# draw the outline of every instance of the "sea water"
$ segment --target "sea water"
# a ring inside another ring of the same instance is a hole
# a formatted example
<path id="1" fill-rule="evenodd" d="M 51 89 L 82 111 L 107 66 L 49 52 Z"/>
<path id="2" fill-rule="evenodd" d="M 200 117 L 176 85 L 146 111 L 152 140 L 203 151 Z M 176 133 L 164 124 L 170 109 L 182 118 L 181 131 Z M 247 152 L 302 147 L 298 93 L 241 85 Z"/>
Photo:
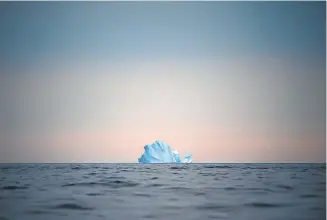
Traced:
<path id="1" fill-rule="evenodd" d="M 0 219 L 14 220 L 77 219 L 89 219 L 134 220 L 138 219 L 189 220 L 219 219 L 244 220 L 324 220 L 326 215 L 326 164 L 1 164 L 0 169 Z"/>

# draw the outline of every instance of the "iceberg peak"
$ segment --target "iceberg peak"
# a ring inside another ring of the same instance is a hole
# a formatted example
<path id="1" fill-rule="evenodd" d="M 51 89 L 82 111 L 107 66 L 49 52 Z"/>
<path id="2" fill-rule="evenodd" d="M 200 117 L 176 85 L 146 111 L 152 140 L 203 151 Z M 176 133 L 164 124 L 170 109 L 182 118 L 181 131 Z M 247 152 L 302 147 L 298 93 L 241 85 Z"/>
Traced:
<path id="1" fill-rule="evenodd" d="M 171 146 L 167 144 L 162 141 L 157 140 L 150 145 L 145 145 L 144 147 L 144 151 L 143 155 L 139 158 L 138 159 L 139 163 L 181 163 L 180 155 L 178 151 L 176 150 L 171 150 Z M 192 163 L 191 154 L 186 154 L 183 163 Z"/>

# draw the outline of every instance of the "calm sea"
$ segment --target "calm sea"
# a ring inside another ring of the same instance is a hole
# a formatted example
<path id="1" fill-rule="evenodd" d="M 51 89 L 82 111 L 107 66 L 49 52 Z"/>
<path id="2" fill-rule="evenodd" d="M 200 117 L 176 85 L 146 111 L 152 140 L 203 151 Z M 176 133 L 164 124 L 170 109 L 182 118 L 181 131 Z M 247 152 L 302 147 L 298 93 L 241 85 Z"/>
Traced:
<path id="1" fill-rule="evenodd" d="M 326 219 L 326 164 L 181 164 L 177 165 L 169 164 L 16 164 L 1 164 L 0 169 L 0 219 L 15 220 L 86 219 L 134 220 L 138 219 L 189 220 L 219 219 L 244 220 L 321 220 Z"/>

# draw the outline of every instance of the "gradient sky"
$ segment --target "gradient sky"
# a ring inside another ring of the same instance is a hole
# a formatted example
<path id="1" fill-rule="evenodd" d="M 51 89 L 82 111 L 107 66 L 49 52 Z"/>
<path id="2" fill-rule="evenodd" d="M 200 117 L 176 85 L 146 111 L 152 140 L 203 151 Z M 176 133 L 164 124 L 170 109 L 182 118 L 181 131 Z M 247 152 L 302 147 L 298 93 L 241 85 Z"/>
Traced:
<path id="1" fill-rule="evenodd" d="M 0 162 L 137 162 L 137 158 L 143 153 L 143 146 L 157 140 L 165 141 L 183 154 L 189 152 L 193 154 L 194 162 L 324 162 L 326 157 L 326 77 L 325 73 L 326 47 L 326 2 L 69 2 L 0 2 Z"/>

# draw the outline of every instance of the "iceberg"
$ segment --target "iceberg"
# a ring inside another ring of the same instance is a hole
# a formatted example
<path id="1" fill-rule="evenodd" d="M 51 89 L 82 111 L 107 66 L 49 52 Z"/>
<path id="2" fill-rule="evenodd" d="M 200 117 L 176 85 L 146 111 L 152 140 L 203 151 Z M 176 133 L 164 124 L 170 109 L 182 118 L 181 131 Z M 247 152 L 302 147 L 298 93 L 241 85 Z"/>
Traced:
<path id="1" fill-rule="evenodd" d="M 191 154 L 187 153 L 189 154 L 186 154 L 184 158 L 185 158 L 183 162 L 186 163 L 191 163 L 192 161 Z"/>
<path id="2" fill-rule="evenodd" d="M 139 158 L 138 159 L 139 163 L 182 163 L 181 161 L 179 152 L 175 150 L 173 152 L 171 149 L 169 145 L 161 141 L 156 141 L 150 145 L 145 145 L 144 147 L 144 151 L 143 155 Z M 192 163 L 192 158 L 191 160 L 192 155 L 188 153 L 185 157 L 183 161 L 183 163 Z"/>

